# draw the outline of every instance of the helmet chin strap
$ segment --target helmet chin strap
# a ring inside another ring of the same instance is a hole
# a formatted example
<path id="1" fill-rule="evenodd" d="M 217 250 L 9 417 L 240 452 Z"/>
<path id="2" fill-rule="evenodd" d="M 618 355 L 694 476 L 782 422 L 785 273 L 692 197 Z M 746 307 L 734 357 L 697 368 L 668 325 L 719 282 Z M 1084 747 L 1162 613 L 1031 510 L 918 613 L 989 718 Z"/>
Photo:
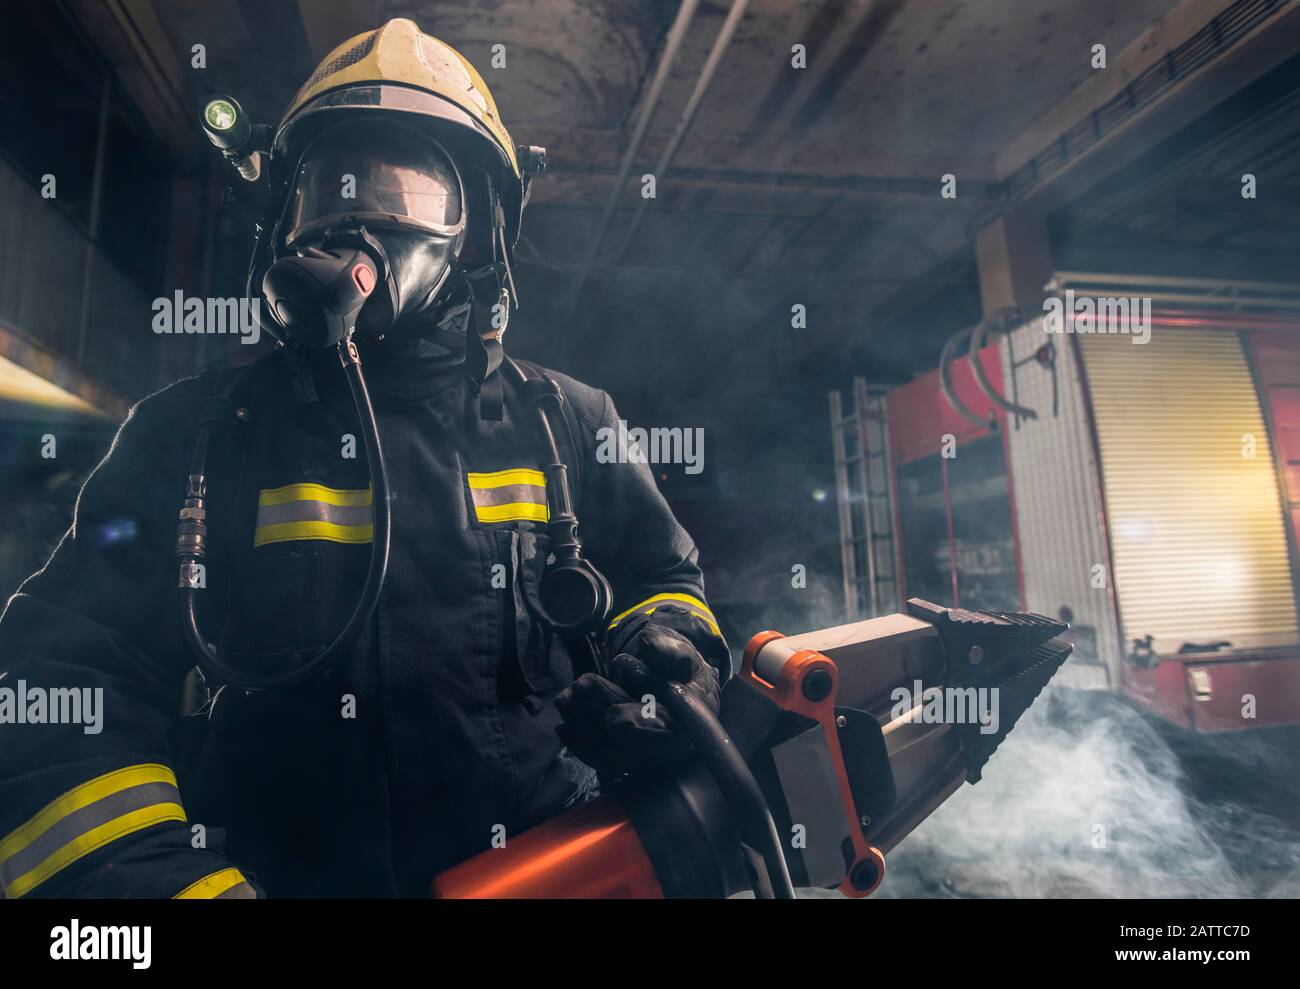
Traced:
<path id="1" fill-rule="evenodd" d="M 468 285 L 471 304 L 471 318 L 466 329 L 466 374 L 478 392 L 480 418 L 489 421 L 501 421 L 504 413 L 504 398 L 500 375 L 496 373 L 504 358 L 502 340 L 508 319 L 510 293 L 501 283 L 496 264 L 473 271 L 461 273 Z M 494 281 L 497 294 L 491 301 L 483 298 Z M 485 338 L 482 328 L 494 326 L 494 320 L 502 324 Z M 495 273 L 497 278 L 490 280 L 485 276 Z"/>

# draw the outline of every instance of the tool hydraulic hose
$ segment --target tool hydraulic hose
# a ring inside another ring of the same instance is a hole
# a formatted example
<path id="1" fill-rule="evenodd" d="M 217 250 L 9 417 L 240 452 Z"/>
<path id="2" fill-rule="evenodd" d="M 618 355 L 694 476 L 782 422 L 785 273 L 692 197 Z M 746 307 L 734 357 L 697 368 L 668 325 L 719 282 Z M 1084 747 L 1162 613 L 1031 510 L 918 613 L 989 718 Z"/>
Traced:
<path id="1" fill-rule="evenodd" d="M 642 661 L 632 658 L 627 667 L 634 677 L 662 703 L 690 738 L 697 753 L 725 798 L 741 840 L 759 855 L 766 875 L 766 882 L 754 881 L 753 888 L 756 898 L 796 899 L 795 893 L 783 852 L 779 834 L 766 799 L 747 763 L 713 712 L 698 696 L 681 683 L 657 677 Z"/>

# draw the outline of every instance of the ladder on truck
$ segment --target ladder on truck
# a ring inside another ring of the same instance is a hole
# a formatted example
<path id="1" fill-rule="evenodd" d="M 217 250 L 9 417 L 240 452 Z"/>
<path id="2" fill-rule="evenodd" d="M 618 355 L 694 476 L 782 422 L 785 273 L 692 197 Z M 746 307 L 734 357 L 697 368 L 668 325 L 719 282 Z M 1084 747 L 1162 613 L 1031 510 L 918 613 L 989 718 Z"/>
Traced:
<path id="1" fill-rule="evenodd" d="M 899 607 L 894 536 L 894 519 L 884 386 L 868 385 L 861 376 L 853 377 L 850 408 L 846 413 L 839 390 L 830 391 L 829 396 L 846 617 L 849 621 L 890 613 Z"/>

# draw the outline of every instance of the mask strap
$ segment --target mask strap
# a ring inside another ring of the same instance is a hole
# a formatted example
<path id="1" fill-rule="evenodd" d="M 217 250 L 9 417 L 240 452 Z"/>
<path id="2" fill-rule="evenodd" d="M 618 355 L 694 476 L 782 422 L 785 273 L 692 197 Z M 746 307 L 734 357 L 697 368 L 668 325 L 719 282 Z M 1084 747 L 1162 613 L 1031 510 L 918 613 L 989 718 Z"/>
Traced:
<path id="1" fill-rule="evenodd" d="M 479 395 L 480 418 L 489 421 L 502 421 L 504 411 L 504 399 L 500 376 L 496 373 L 504 358 L 504 351 L 500 339 L 500 331 L 487 339 L 483 338 L 482 327 L 491 325 L 492 312 L 490 307 L 481 303 L 475 288 L 475 280 L 480 280 L 492 270 L 481 268 L 475 271 L 461 273 L 468 287 L 471 306 L 471 317 L 466 332 L 466 361 L 467 375 Z"/>
<path id="2" fill-rule="evenodd" d="M 319 400 L 310 359 L 305 349 L 296 343 L 290 341 L 281 348 L 285 356 L 291 375 L 291 379 L 296 398 L 302 403 L 315 403 Z"/>
<path id="3" fill-rule="evenodd" d="M 490 174 L 485 176 L 487 182 L 489 206 L 492 212 L 492 224 L 491 241 L 493 264 L 497 271 L 501 300 L 507 311 L 511 297 L 513 297 L 515 308 L 519 308 L 518 293 L 513 278 L 512 270 L 510 265 L 508 243 L 506 238 L 504 210 L 498 197 Z M 500 267 L 504 267 L 509 293 L 500 282 Z M 501 252 L 498 259 L 498 244 Z"/>
<path id="4" fill-rule="evenodd" d="M 478 382 L 480 418 L 487 421 L 502 421 L 504 412 L 504 398 L 500 374 L 494 373 L 501 363 L 504 355 L 500 342 L 494 339 L 484 340 L 476 330 L 472 327 L 470 353 L 477 353 L 473 361 L 485 369 L 484 378 Z"/>
<path id="5" fill-rule="evenodd" d="M 504 397 L 500 375 L 496 373 L 505 356 L 501 341 L 508 321 L 511 302 L 518 308 L 518 299 L 509 259 L 509 253 L 505 230 L 505 216 L 491 177 L 485 175 L 492 227 L 490 238 L 492 257 L 491 265 L 462 274 L 468 284 L 471 303 L 471 324 L 467 330 L 466 351 L 467 374 L 478 393 L 481 420 L 500 421 L 504 418 Z M 475 286 L 490 273 L 495 276 L 496 297 L 492 305 L 483 305 Z M 486 326 L 496 330 L 486 338 L 482 332 Z M 502 324 L 499 328 L 494 325 L 494 319 L 500 319 Z"/>
<path id="6" fill-rule="evenodd" d="M 509 294 L 513 297 L 515 308 L 519 308 L 518 295 L 509 261 L 509 256 L 504 225 L 504 213 L 498 201 L 495 210 L 497 225 L 495 234 L 500 240 L 502 252 L 502 259 L 509 287 Z M 509 299 L 505 300 L 508 308 Z M 503 288 L 503 296 L 506 290 Z"/>

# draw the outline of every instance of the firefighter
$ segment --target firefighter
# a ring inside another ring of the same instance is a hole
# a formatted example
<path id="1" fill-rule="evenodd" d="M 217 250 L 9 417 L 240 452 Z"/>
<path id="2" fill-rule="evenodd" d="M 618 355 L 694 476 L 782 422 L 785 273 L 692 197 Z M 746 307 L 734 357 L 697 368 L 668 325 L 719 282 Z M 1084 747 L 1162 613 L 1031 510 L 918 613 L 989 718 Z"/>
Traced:
<path id="1" fill-rule="evenodd" d="M 242 374 L 234 395 L 231 370 L 212 370 L 171 386 L 136 405 L 79 497 L 73 523 L 44 569 L 26 581 L 0 618 L 0 681 L 24 716 L 0 718 L 0 883 L 6 897 L 422 896 L 435 873 L 594 795 L 602 779 L 671 767 L 691 753 L 684 736 L 619 685 L 620 655 L 631 655 L 696 691 L 715 707 L 730 655 L 705 598 L 696 550 L 639 458 L 597 459 L 598 438 L 620 421 L 609 395 L 556 373 L 515 377 L 500 345 L 502 315 L 514 303 L 509 265 L 526 197 L 526 176 L 483 79 L 455 50 L 399 18 L 333 50 L 294 99 L 274 135 L 265 261 L 329 258 L 328 239 L 347 231 L 381 261 L 354 334 L 384 450 L 392 546 L 376 606 L 342 658 L 286 686 L 259 691 L 206 673 L 201 709 L 181 718 L 181 691 L 195 665 L 177 620 L 176 515 L 203 426 L 205 508 L 181 513 L 183 532 L 203 526 L 206 566 L 187 570 L 202 595 L 195 624 L 225 667 L 273 677 L 307 666 L 339 633 L 373 564 L 379 510 L 344 369 L 332 350 L 288 343 Z M 613 598 L 596 636 L 563 633 L 540 598 L 553 558 L 544 449 L 526 383 L 544 378 L 559 387 L 565 426 L 560 432 L 586 559 L 607 578 Z M 102 698 L 96 725 L 48 717 L 46 698 Z M 269 300 L 281 329 L 318 325 L 319 318 L 284 295 Z"/>

